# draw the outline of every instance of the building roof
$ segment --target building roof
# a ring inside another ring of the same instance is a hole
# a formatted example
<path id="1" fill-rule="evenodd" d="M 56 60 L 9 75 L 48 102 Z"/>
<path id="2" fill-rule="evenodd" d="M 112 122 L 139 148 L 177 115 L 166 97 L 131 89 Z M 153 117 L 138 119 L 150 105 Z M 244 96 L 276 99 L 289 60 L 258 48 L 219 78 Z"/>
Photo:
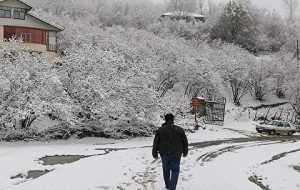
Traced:
<path id="1" fill-rule="evenodd" d="M 57 17 L 56 19 L 55 16 L 49 14 L 45 14 L 44 12 L 34 9 L 33 9 L 29 11 L 28 14 L 36 18 L 41 21 L 46 23 L 56 28 L 60 31 L 64 30 L 64 27 L 60 25 L 57 21 Z"/>
<path id="2" fill-rule="evenodd" d="M 162 16 L 184 16 L 198 18 L 206 18 L 206 16 L 198 14 L 186 12 L 177 11 L 175 12 L 168 12 L 161 15 Z"/>
<path id="3" fill-rule="evenodd" d="M 30 7 L 31 8 L 33 8 L 33 5 L 29 3 L 25 0 L 17 0 L 20 2 Z M 3 2 L 8 0 L 0 0 L 0 2 Z"/>

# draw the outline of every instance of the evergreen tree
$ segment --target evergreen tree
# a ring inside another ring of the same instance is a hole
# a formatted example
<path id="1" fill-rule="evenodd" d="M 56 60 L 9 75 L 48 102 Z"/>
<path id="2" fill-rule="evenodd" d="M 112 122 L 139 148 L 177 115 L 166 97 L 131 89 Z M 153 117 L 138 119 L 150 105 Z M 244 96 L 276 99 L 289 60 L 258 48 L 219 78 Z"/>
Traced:
<path id="1" fill-rule="evenodd" d="M 255 51 L 255 35 L 257 32 L 257 28 L 256 28 L 251 14 L 244 5 L 244 4 L 233 1 L 229 1 L 226 5 L 220 16 L 219 20 L 213 28 L 211 34 L 211 39 L 220 39 L 227 42 L 232 43 L 238 44 L 245 48 L 249 50 Z"/>

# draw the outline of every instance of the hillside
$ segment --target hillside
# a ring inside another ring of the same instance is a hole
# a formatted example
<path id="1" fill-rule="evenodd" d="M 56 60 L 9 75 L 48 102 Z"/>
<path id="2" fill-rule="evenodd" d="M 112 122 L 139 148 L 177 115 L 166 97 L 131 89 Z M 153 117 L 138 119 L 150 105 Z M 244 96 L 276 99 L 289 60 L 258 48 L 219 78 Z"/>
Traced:
<path id="1" fill-rule="evenodd" d="M 271 39 L 282 37 L 280 33 L 273 38 L 254 38 L 246 33 L 240 33 L 243 38 L 238 37 L 233 41 L 218 35 L 216 27 L 227 28 L 220 13 L 211 14 L 206 23 L 191 23 L 181 20 L 158 20 L 160 12 L 164 12 L 163 8 L 158 9 L 156 4 L 147 3 L 142 5 L 137 1 L 127 4 L 114 4 L 104 0 L 102 4 L 91 1 L 83 5 L 75 0 L 71 3 L 55 1 L 32 1 L 33 4 L 61 22 L 65 29 L 59 35 L 59 57 L 51 63 L 43 54 L 23 50 L 19 45 L 18 39 L 0 43 L 0 107 L 0 139 L 4 141 L 64 139 L 72 137 L 82 138 L 90 136 L 116 138 L 151 136 L 159 125 L 159 118 L 167 113 L 172 112 L 179 118 L 189 115 L 191 98 L 199 95 L 210 101 L 225 96 L 230 103 L 242 108 L 248 106 L 247 101 L 257 100 L 263 105 L 265 101 L 275 103 L 285 101 L 292 105 L 295 118 L 299 117 L 299 81 L 298 62 L 293 56 L 292 34 L 285 33 L 284 43 L 277 44 L 279 48 L 271 49 L 275 45 Z M 264 15 L 263 19 L 270 21 L 260 26 L 267 36 L 267 28 L 271 25 L 275 27 L 272 21 L 274 15 Z M 46 130 L 39 121 L 44 119 L 56 126 Z M 133 14 L 149 8 L 148 14 Z M 298 27 L 296 22 L 287 31 L 291 32 Z M 227 8 L 235 9 L 235 5 L 228 4 Z M 250 10 L 251 6 L 246 4 L 243 9 Z M 275 96 L 280 99 L 274 101 L 269 98 Z M 123 12 L 127 5 L 130 13 Z M 268 56 L 260 56 L 262 52 L 267 52 Z M 252 7 L 254 12 L 263 11 Z M 262 20 L 254 20 L 262 24 Z M 124 13 L 123 16 L 114 13 Z M 107 10 L 105 13 L 98 10 Z M 263 48 L 262 44 L 269 45 Z"/>

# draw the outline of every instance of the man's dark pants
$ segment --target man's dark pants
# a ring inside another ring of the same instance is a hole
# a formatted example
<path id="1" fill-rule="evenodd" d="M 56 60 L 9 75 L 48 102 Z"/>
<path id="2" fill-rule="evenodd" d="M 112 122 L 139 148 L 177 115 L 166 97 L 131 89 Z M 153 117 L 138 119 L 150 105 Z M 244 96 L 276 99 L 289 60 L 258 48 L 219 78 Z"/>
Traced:
<path id="1" fill-rule="evenodd" d="M 175 190 L 176 188 L 177 183 L 180 170 L 180 162 L 181 156 L 171 156 L 161 155 L 163 169 L 163 173 L 165 184 L 167 189 L 171 190 Z"/>

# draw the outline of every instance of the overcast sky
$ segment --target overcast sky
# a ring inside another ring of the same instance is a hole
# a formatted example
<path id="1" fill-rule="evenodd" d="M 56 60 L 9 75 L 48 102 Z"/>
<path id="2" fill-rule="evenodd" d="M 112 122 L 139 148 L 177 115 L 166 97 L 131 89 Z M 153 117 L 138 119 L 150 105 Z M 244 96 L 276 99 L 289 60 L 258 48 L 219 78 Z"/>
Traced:
<path id="1" fill-rule="evenodd" d="M 258 7 L 263 8 L 267 8 L 271 11 L 273 11 L 275 9 L 281 16 L 285 17 L 287 15 L 286 11 L 283 6 L 283 0 L 252 0 L 252 3 L 257 5 Z M 227 2 L 230 0 L 211 0 L 217 3 L 220 2 Z M 164 2 L 167 0 L 155 0 L 153 1 L 160 2 Z M 298 15 L 300 15 L 300 8 L 298 8 Z"/>
<path id="2" fill-rule="evenodd" d="M 286 15 L 286 11 L 283 6 L 283 1 L 281 0 L 252 0 L 252 3 L 257 5 L 262 8 L 267 8 L 271 11 L 275 10 L 280 13 L 280 15 L 284 16 Z M 219 2 L 226 2 L 229 0 L 214 0 L 212 1 Z"/>

